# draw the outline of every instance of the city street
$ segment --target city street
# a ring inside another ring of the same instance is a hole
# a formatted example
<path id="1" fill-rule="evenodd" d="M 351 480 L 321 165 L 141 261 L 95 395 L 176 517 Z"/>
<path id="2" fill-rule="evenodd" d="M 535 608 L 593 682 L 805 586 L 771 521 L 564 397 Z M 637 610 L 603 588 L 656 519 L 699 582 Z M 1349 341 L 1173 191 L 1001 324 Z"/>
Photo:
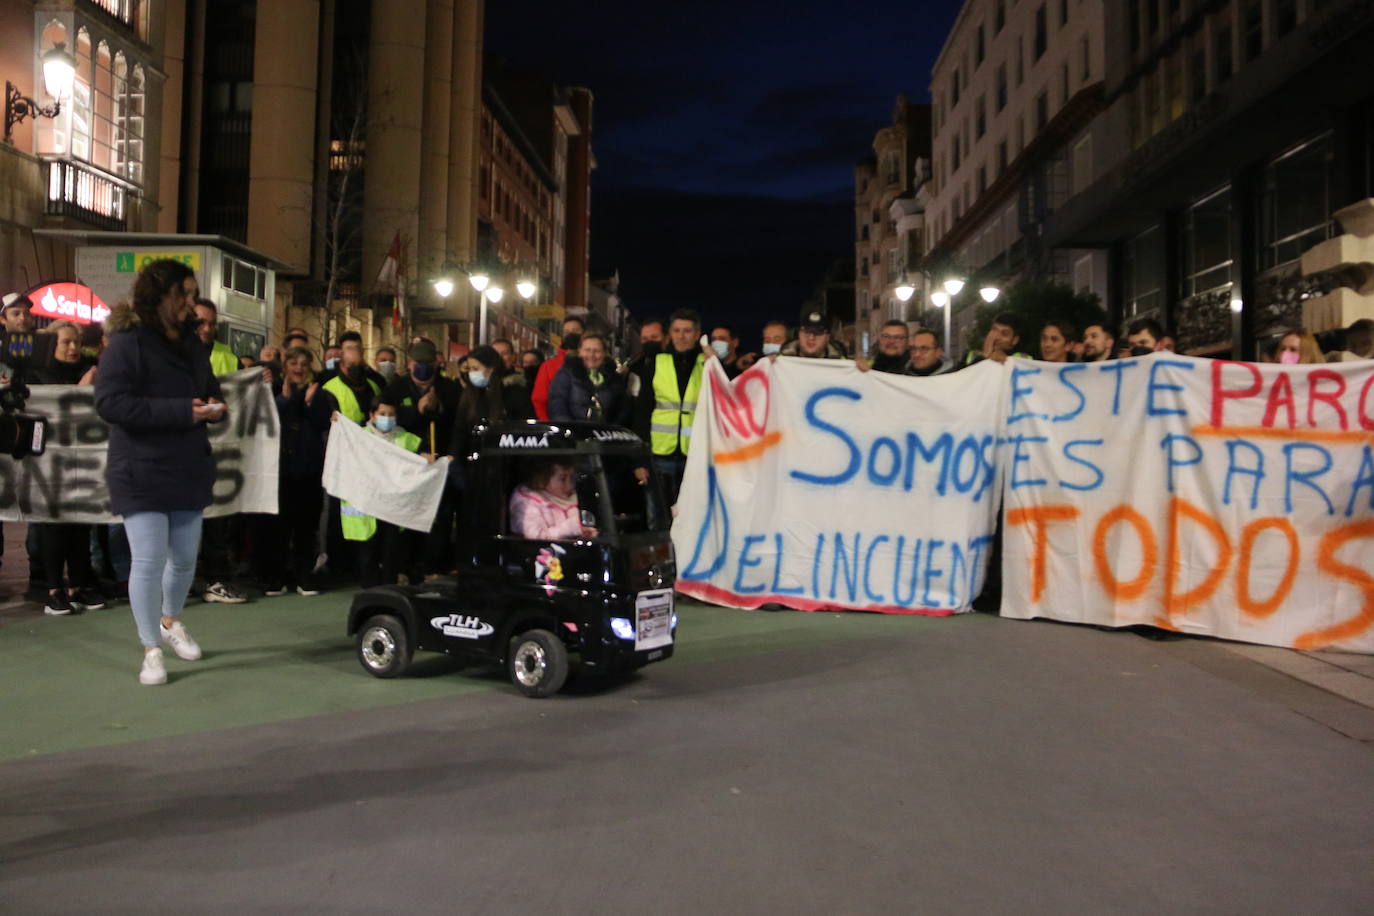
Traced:
<path id="1" fill-rule="evenodd" d="M 141 688 L 127 605 L 57 620 L 12 607 L 0 620 L 8 667 L 0 732 L 0 910 L 7 912 L 590 912 L 1367 912 L 1374 890 L 1374 711 L 1288 677 L 1204 639 L 1152 641 L 1130 633 L 974 615 L 943 619 L 862 614 L 741 612 L 681 602 L 678 655 L 617 683 L 584 682 L 545 702 L 520 698 L 498 671 L 461 670 L 445 658 L 419 656 L 413 676 L 385 683 L 363 674 L 342 631 L 347 594 L 261 600 L 239 607 L 190 605 L 186 620 L 207 651 L 198 664 L 169 659 L 169 686 Z"/>

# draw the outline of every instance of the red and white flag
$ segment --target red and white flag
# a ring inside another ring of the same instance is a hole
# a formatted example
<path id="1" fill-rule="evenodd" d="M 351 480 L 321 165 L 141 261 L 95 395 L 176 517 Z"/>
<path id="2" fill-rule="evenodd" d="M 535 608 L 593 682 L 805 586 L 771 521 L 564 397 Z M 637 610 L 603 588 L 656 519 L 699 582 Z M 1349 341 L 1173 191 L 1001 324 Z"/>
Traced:
<path id="1" fill-rule="evenodd" d="M 380 269 L 376 284 L 378 289 L 390 292 L 393 297 L 392 324 L 394 328 L 401 329 L 406 316 L 405 292 L 404 250 L 398 229 L 395 235 Z"/>

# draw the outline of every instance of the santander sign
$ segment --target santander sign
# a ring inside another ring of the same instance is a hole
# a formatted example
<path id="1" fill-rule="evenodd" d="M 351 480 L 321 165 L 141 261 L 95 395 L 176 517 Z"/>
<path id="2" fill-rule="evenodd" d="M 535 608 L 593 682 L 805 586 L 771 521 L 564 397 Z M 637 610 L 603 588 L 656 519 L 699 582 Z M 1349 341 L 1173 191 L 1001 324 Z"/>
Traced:
<path id="1" fill-rule="evenodd" d="M 31 311 L 36 316 L 65 319 L 84 324 L 104 322 L 111 310 L 88 286 L 72 282 L 55 282 L 35 288 L 27 294 L 34 305 Z"/>

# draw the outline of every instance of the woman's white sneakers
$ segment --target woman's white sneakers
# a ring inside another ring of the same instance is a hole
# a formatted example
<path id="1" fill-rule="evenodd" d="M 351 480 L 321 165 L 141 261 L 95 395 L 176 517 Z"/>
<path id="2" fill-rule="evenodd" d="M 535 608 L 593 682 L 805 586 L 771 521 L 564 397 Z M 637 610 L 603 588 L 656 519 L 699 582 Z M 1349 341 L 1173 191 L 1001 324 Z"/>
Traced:
<path id="1" fill-rule="evenodd" d="M 160 625 L 161 640 L 170 646 L 178 657 L 184 660 L 192 661 L 200 659 L 202 655 L 200 647 L 190 636 L 181 621 L 175 621 L 171 627 Z M 149 686 L 166 684 L 167 676 L 161 648 L 153 648 L 145 652 L 143 664 L 139 676 L 140 683 Z"/>
<path id="2" fill-rule="evenodd" d="M 162 649 L 154 648 L 145 652 L 143 664 L 139 676 L 140 683 L 149 686 L 165 684 L 167 680 L 167 676 L 163 661 Z"/>
<path id="3" fill-rule="evenodd" d="M 182 623 L 177 619 L 170 628 L 160 624 L 161 640 L 171 646 L 176 655 L 183 660 L 199 660 L 202 656 L 201 649 L 195 641 L 190 637 Z"/>

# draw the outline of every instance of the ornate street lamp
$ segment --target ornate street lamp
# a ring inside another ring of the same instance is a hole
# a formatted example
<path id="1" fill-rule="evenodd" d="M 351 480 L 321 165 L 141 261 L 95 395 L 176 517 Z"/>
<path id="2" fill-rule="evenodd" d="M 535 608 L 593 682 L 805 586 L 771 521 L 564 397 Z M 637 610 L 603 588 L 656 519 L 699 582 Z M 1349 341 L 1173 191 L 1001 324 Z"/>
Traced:
<path id="1" fill-rule="evenodd" d="M 45 91 L 55 100 L 50 106 L 42 106 L 32 98 L 22 95 L 18 88 L 7 80 L 5 88 L 4 142 L 11 143 L 13 126 L 30 117 L 56 118 L 61 112 L 63 101 L 70 97 L 75 73 L 75 58 L 65 50 L 65 43 L 58 43 L 41 56 L 44 74 Z"/>

